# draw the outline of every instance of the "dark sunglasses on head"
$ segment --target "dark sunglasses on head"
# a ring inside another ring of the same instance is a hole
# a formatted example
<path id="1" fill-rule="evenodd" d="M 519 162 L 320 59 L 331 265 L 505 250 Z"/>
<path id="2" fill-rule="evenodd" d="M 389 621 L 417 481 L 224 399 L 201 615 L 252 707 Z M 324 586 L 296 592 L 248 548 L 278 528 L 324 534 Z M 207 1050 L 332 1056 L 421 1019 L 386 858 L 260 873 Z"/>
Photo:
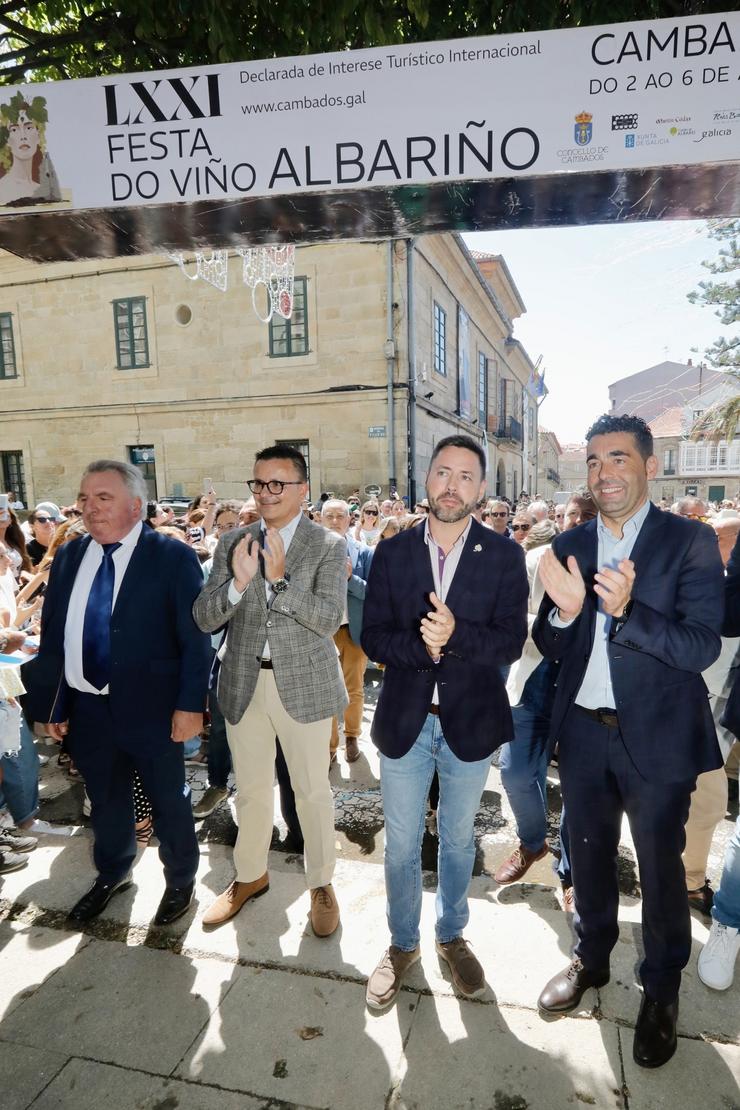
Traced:
<path id="1" fill-rule="evenodd" d="M 518 530 L 526 531 L 530 530 L 531 525 L 527 524 L 511 524 L 511 531 L 520 531 Z"/>

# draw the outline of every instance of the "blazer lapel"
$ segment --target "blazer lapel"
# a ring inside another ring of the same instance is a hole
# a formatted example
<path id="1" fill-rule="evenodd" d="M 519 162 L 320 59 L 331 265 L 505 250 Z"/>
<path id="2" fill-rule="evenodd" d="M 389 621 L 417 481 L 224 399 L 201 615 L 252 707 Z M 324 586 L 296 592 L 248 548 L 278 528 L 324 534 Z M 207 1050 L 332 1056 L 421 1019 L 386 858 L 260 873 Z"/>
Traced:
<path id="1" fill-rule="evenodd" d="M 302 515 L 298 525 L 289 546 L 286 557 L 286 572 L 289 576 L 295 567 L 299 564 L 305 553 L 309 545 L 312 531 L 310 524 L 306 517 Z"/>
<path id="2" fill-rule="evenodd" d="M 62 631 L 66 623 L 67 612 L 72 591 L 82 560 L 92 540 L 90 536 L 86 536 L 68 546 L 69 554 L 64 571 L 64 576 L 60 584 L 59 595 L 62 600 L 60 607 L 60 618 Z"/>
<path id="3" fill-rule="evenodd" d="M 112 611 L 112 615 L 120 609 L 124 612 L 130 597 L 135 596 L 136 590 L 136 583 L 141 581 L 138 575 L 140 571 L 143 578 L 146 574 L 146 546 L 154 536 L 149 526 L 143 525 L 141 532 L 133 551 L 122 580 Z"/>
<path id="4" fill-rule="evenodd" d="M 652 503 L 633 547 L 630 557 L 634 564 L 636 569 L 640 569 L 645 558 L 650 552 L 655 550 L 655 539 L 656 533 L 664 524 L 667 515 Z"/>
<path id="5" fill-rule="evenodd" d="M 480 537 L 476 535 L 476 530 L 477 521 L 473 520 L 458 563 L 445 603 L 454 611 L 458 596 L 464 591 L 466 582 L 470 581 L 475 571 L 476 559 L 478 554 L 475 550 L 476 545 L 483 547 L 479 542 Z"/>
<path id="6" fill-rule="evenodd" d="M 424 539 L 425 531 L 424 525 L 420 524 L 411 529 L 414 540 L 412 549 L 413 553 L 413 568 L 416 579 L 420 582 L 424 595 L 428 599 L 429 594 L 435 590 L 435 585 L 428 546 Z"/>

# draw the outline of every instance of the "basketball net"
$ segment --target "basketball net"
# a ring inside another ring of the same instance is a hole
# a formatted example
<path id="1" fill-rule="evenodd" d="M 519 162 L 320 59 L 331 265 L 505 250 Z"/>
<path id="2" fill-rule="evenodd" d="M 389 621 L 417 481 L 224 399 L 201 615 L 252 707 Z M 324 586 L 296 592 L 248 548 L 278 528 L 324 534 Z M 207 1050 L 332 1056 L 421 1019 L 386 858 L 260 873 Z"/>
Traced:
<path id="1" fill-rule="evenodd" d="M 250 248 L 240 248 L 236 251 L 243 259 L 242 276 L 244 284 L 251 289 L 254 312 L 263 323 L 268 323 L 275 313 L 287 320 L 292 316 L 294 293 L 295 247 L 290 245 Z M 173 252 L 168 255 L 189 281 L 204 280 L 224 293 L 228 287 L 228 250 L 196 250 L 194 254 L 195 262 L 195 273 L 189 273 L 186 267 L 185 257 L 182 252 Z M 262 314 L 257 305 L 257 294 L 260 287 L 264 289 L 266 296 L 266 315 Z"/>

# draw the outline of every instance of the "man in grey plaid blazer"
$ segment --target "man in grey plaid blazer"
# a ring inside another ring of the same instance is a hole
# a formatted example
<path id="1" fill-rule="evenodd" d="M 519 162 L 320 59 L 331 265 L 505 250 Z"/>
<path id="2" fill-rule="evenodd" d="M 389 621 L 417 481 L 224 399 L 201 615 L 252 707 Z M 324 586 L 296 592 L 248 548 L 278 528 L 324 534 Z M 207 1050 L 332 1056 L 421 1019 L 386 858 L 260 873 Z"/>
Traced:
<path id="1" fill-rule="evenodd" d="M 273 824 L 273 784 L 276 734 L 280 741 L 290 773 L 305 844 L 304 855 L 307 881 L 311 894 L 311 923 L 317 936 L 329 936 L 339 924 L 339 912 L 331 884 L 335 861 L 333 801 L 328 779 L 329 747 L 332 716 L 343 711 L 347 698 L 333 637 L 342 619 L 346 589 L 346 546 L 339 537 L 307 519 L 300 509 L 308 490 L 305 460 L 297 449 L 279 445 L 257 453 L 251 486 L 262 521 L 227 534 L 217 546 L 210 578 L 193 606 L 194 619 L 202 630 L 212 632 L 227 624 L 217 689 L 218 701 L 224 715 L 237 787 L 238 836 L 234 855 L 237 878 L 204 915 L 204 925 L 218 925 L 234 916 L 248 900 L 268 891 L 267 859 Z"/>

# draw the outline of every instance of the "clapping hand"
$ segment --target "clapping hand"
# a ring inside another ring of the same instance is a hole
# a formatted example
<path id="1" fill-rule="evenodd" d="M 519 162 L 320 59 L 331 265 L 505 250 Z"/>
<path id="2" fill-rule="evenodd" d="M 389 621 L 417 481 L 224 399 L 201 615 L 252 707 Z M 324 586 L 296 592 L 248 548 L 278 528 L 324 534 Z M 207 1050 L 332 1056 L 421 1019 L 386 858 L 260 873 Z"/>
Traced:
<path id="1" fill-rule="evenodd" d="M 635 570 L 634 563 L 628 559 L 624 559 L 619 562 L 616 570 L 606 567 L 595 574 L 595 581 L 594 590 L 602 600 L 602 609 L 608 614 L 615 617 L 620 617 L 631 598 L 632 589 L 635 579 Z"/>
<path id="2" fill-rule="evenodd" d="M 258 540 L 247 534 L 236 544 L 232 553 L 232 568 L 235 587 L 240 593 L 245 590 L 257 572 L 258 566 L 260 549 Z"/>
<path id="3" fill-rule="evenodd" d="M 421 622 L 420 626 L 422 638 L 431 657 L 437 661 L 441 656 L 442 651 L 454 632 L 455 626 L 455 618 L 451 610 L 432 592 L 429 597 L 433 608 Z"/>
<path id="4" fill-rule="evenodd" d="M 265 541 L 263 553 L 265 576 L 269 583 L 285 577 L 285 562 L 286 554 L 283 540 L 278 529 L 267 527 L 265 535 Z"/>
<path id="5" fill-rule="evenodd" d="M 580 615 L 585 598 L 586 591 L 585 584 L 576 559 L 573 555 L 568 556 L 566 566 L 563 566 L 551 548 L 548 548 L 541 557 L 538 569 L 539 575 L 547 593 L 558 608 L 560 619 L 565 622 L 570 622 Z"/>

